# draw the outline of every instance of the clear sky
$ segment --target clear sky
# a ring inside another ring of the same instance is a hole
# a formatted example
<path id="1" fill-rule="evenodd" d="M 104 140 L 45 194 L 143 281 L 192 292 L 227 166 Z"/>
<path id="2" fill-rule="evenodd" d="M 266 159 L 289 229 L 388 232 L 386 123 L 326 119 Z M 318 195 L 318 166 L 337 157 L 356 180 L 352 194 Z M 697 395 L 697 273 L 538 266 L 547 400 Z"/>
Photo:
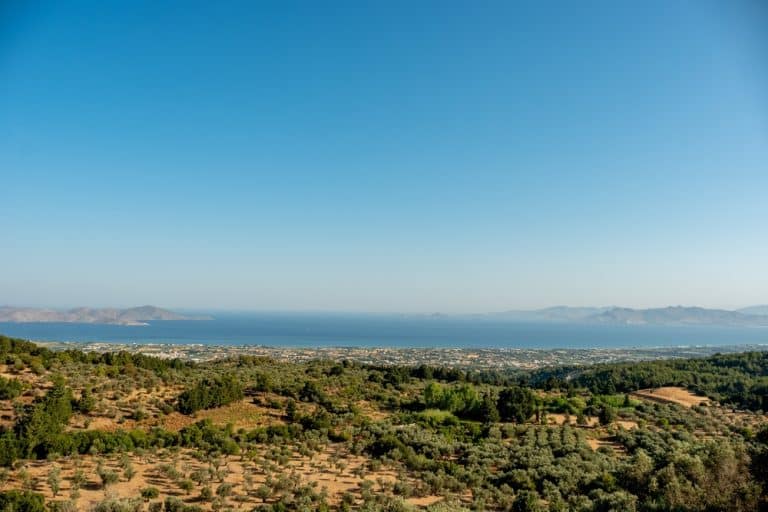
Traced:
<path id="1" fill-rule="evenodd" d="M 155 2 L 2 2 L 0 9 L 0 304 L 59 306 L 124 306 L 149 303 L 168 307 L 281 310 L 438 311 L 490 311 L 561 304 L 651 306 L 674 304 L 732 307 L 768 302 L 768 3 L 760 1 L 609 1 L 601 2 Z"/>

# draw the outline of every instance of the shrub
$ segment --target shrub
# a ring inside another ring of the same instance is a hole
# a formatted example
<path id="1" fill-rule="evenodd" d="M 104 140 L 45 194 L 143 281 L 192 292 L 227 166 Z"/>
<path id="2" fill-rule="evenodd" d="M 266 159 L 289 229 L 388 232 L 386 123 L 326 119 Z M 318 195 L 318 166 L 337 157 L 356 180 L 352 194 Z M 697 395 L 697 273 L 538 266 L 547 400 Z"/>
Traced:
<path id="1" fill-rule="evenodd" d="M 0 510 L 14 512 L 45 512 L 44 499 L 42 494 L 26 491 L 11 490 L 11 491 L 0 492 Z"/>
<path id="2" fill-rule="evenodd" d="M 93 512 L 140 512 L 142 509 L 142 505 L 140 500 L 132 499 L 108 499 L 99 503 L 93 508 Z"/>
<path id="3" fill-rule="evenodd" d="M 13 399 L 17 397 L 22 393 L 24 386 L 22 382 L 17 379 L 8 379 L 4 377 L 0 376 L 0 400 L 9 400 Z"/>
<path id="4" fill-rule="evenodd" d="M 151 487 L 146 487 L 141 489 L 140 493 L 142 498 L 147 501 L 155 499 L 159 496 L 159 490 L 155 487 L 149 486 Z"/>

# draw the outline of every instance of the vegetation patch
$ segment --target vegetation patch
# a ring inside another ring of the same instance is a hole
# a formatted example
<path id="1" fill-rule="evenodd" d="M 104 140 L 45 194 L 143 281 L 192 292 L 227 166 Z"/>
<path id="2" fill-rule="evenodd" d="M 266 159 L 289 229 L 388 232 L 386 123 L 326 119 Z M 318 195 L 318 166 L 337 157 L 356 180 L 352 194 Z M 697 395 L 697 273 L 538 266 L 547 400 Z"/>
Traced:
<path id="1" fill-rule="evenodd" d="M 759 510 L 768 504 L 768 430 L 760 399 L 747 399 L 768 369 L 765 358 L 751 353 L 698 360 L 492 373 L 424 367 L 366 365 L 347 361 L 280 362 L 244 356 L 202 364 L 166 361 L 123 353 L 90 355 L 75 351 L 51 352 L 24 341 L 0 337 L 0 360 L 6 360 L 6 398 L 0 399 L 3 417 L 0 429 L 0 510 L 150 510 L 154 511 L 233 510 L 505 510 L 590 510 L 663 511 Z M 723 403 L 693 401 L 695 386 L 717 390 Z M 745 387 L 730 389 L 718 388 L 722 373 L 733 377 Z M 648 400 L 642 394 L 648 381 L 663 383 L 651 389 L 661 400 Z M 692 379 L 689 387 L 670 381 Z"/>

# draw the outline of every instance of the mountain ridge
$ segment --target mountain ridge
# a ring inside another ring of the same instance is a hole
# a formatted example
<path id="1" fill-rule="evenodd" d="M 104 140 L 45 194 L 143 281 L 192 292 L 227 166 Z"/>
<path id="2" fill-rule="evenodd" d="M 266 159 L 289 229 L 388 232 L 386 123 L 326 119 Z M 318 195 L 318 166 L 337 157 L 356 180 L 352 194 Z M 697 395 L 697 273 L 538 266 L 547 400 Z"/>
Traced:
<path id="1" fill-rule="evenodd" d="M 513 310 L 491 313 L 484 316 L 492 318 L 512 321 L 569 322 L 611 324 L 624 325 L 727 325 L 750 326 L 768 326 L 768 306 L 753 306 L 735 310 L 730 310 L 689 306 L 671 306 L 655 308 L 632 308 L 615 306 L 603 307 L 584 307 L 554 306 L 535 310 Z"/>
<path id="2" fill-rule="evenodd" d="M 560 305 L 533 310 L 510 310 L 480 314 L 458 315 L 463 316 L 515 322 L 567 323 L 585 323 L 619 325 L 693 325 L 768 326 L 768 306 L 752 306 L 734 310 L 707 308 L 692 306 L 671 306 L 645 309 L 614 306 L 590 307 Z M 187 315 L 150 305 L 127 308 L 102 308 L 78 307 L 64 310 L 43 308 L 0 306 L 0 322 L 19 323 L 72 323 L 126 325 L 146 325 L 150 321 L 195 320 L 212 320 L 208 315 Z M 431 314 L 436 318 L 455 315 Z"/>
<path id="3" fill-rule="evenodd" d="M 768 305 L 755 305 L 735 310 L 738 312 L 743 314 L 763 316 L 768 316 Z"/>
<path id="4" fill-rule="evenodd" d="M 622 324 L 629 325 L 725 325 L 748 326 L 768 326 L 768 316 L 762 315 L 747 314 L 737 311 L 718 309 L 711 309 L 699 307 L 670 306 L 662 308 L 636 309 L 628 308 L 614 308 L 589 318 L 589 320 L 600 323 Z"/>
<path id="5" fill-rule="evenodd" d="M 131 326 L 146 325 L 148 321 L 191 320 L 211 320 L 210 316 L 194 315 L 185 315 L 151 305 L 145 305 L 128 308 L 100 308 L 78 307 L 65 310 L 25 307 L 0 306 L 0 322 L 21 323 L 52 323 L 56 322 L 67 323 L 105 324 Z"/>

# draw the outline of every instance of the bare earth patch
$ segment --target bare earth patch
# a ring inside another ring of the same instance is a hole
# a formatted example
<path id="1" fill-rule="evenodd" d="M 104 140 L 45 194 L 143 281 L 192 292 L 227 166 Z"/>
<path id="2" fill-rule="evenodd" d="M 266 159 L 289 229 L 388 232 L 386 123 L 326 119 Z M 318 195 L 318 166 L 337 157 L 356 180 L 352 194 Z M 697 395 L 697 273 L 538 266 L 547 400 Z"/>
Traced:
<path id="1" fill-rule="evenodd" d="M 426 507 L 438 502 L 444 498 L 440 496 L 425 496 L 427 497 L 414 498 L 410 498 L 406 500 L 410 504 L 415 506 Z"/>
<path id="2" fill-rule="evenodd" d="M 592 427 L 596 427 L 599 422 L 597 417 L 591 416 L 586 416 L 586 425 L 577 425 L 577 417 L 574 415 L 570 415 L 569 424 L 573 426 Z M 550 424 L 559 425 L 563 425 L 566 420 L 566 415 L 559 413 L 547 413 L 547 422 Z"/>
<path id="3" fill-rule="evenodd" d="M 116 472 L 120 480 L 104 489 L 96 470 L 99 457 L 89 456 L 60 458 L 54 461 L 23 461 L 17 470 L 11 472 L 4 488 L 27 488 L 43 494 L 47 500 L 66 500 L 72 498 L 72 478 L 76 471 L 82 471 L 84 481 L 74 501 L 78 510 L 88 510 L 107 497 L 136 498 L 144 487 L 153 486 L 159 490 L 159 500 L 172 495 L 189 504 L 197 504 L 210 511 L 212 504 L 199 500 L 201 485 L 195 484 L 189 493 L 181 489 L 179 481 L 189 478 L 194 471 L 211 467 L 208 463 L 195 457 L 193 451 L 182 450 L 177 453 L 166 451 L 127 456 L 136 472 L 130 480 L 126 477 L 118 456 L 106 456 L 101 458 L 104 468 Z M 344 493 L 351 493 L 359 502 L 364 481 L 369 483 L 373 492 L 386 492 L 382 485 L 389 488 L 401 477 L 393 470 L 384 467 L 375 471 L 368 469 L 368 458 L 354 455 L 337 445 L 328 445 L 319 452 L 303 455 L 295 452 L 281 463 L 276 462 L 264 463 L 262 457 L 268 450 L 267 446 L 253 461 L 241 456 L 222 457 L 220 464 L 221 476 L 212 478 L 208 485 L 215 489 L 222 483 L 232 484 L 233 492 L 226 504 L 233 510 L 248 511 L 261 504 L 271 502 L 275 496 L 262 500 L 255 492 L 256 488 L 267 483 L 269 475 L 294 475 L 301 483 L 314 485 L 318 491 L 325 488 L 330 504 L 339 504 Z M 54 497 L 46 481 L 50 470 L 55 465 L 61 468 L 61 485 L 59 495 Z M 419 506 L 426 506 L 441 500 L 440 496 L 427 495 L 408 498 L 409 503 Z M 172 468 L 179 475 L 171 477 L 164 468 Z M 246 484 L 246 474 L 251 482 Z"/>
<path id="4" fill-rule="evenodd" d="M 701 405 L 709 402 L 709 398 L 696 395 L 684 388 L 669 386 L 657 388 L 640 390 L 632 393 L 633 396 L 647 400 L 664 403 L 675 403 L 689 408 L 695 406 Z"/>
<path id="5" fill-rule="evenodd" d="M 638 428 L 638 423 L 634 421 L 630 420 L 618 420 L 614 422 L 619 426 L 627 430 L 630 430 Z"/>
<path id="6" fill-rule="evenodd" d="M 626 452 L 625 448 L 621 445 L 613 441 L 608 437 L 603 437 L 599 438 L 589 438 L 586 440 L 588 445 L 595 451 L 600 448 L 604 447 L 608 448 L 612 450 L 617 454 L 621 454 Z"/>

